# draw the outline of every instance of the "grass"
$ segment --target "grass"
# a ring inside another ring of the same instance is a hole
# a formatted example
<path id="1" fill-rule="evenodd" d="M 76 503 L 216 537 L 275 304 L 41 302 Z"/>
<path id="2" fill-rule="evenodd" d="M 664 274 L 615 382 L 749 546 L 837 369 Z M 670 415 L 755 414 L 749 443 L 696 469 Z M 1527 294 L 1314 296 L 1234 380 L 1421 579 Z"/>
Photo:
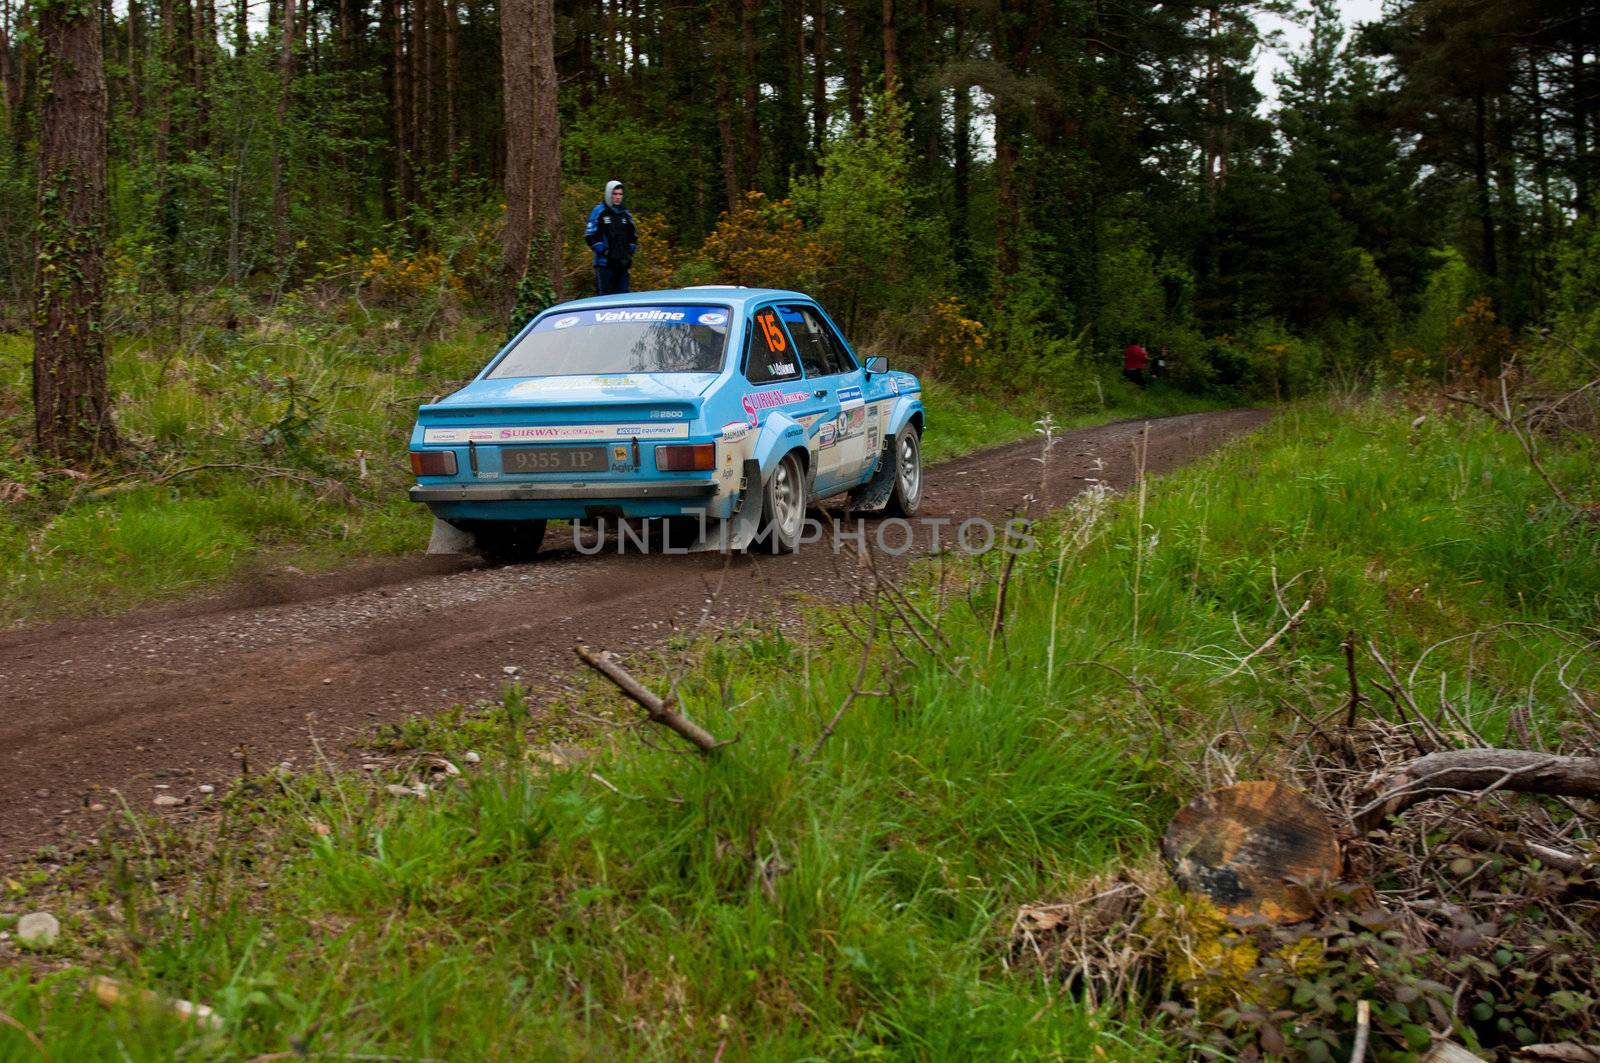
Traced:
<path id="1" fill-rule="evenodd" d="M 815 610 L 805 633 L 740 628 L 633 665 L 657 684 L 680 656 L 692 664 L 678 691 L 683 710 L 735 744 L 705 762 L 594 721 L 614 696 L 594 685 L 578 702 L 545 707 L 563 733 L 582 735 L 591 756 L 563 765 L 527 743 L 529 707 L 515 690 L 493 712 L 430 726 L 405 737 L 462 762 L 467 747 L 484 753 L 484 764 L 424 799 L 390 797 L 367 779 L 329 773 L 241 782 L 211 833 L 188 834 L 130 818 L 99 862 L 14 888 L 11 911 L 54 897 L 68 928 L 44 975 L 0 972 L 0 1009 L 42 1036 L 56 1058 L 234 1058 L 292 1049 L 454 1059 L 1168 1059 L 1181 1055 L 1145 1015 L 1090 1010 L 1008 958 L 1007 933 L 1019 905 L 1066 896 L 1086 875 L 1148 857 L 1170 813 L 1222 762 L 1198 752 L 1220 728 L 1238 728 L 1237 769 L 1270 773 L 1275 737 L 1295 723 L 1283 699 L 1315 712 L 1343 699 L 1339 644 L 1352 628 L 1406 668 L 1441 638 L 1487 632 L 1437 648 L 1421 666 L 1420 689 L 1443 683 L 1458 707 L 1489 734 L 1509 702 L 1528 699 L 1541 726 L 1558 726 L 1563 702 L 1547 663 L 1600 620 L 1600 532 L 1557 511 L 1512 444 L 1471 419 L 1435 415 L 1413 430 L 1410 412 L 1368 406 L 1290 408 L 1259 435 L 1151 486 L 1140 527 L 1132 501 L 1092 494 L 1046 522 L 1011 574 L 1003 640 L 989 643 L 1000 554 L 923 570 L 906 589 L 949 648 L 933 656 L 905 631 L 869 639 L 866 611 Z M 209 1037 L 160 1014 L 94 1007 L 82 995 L 89 966 L 218 1009 L 226 1028 Z M 1592 444 L 1550 453 L 1551 469 L 1581 497 L 1597 494 Z M 1304 626 L 1240 670 L 1241 659 L 1283 623 L 1274 582 L 1290 608 L 1311 599 Z M 816 759 L 802 758 L 854 684 L 869 640 L 866 688 Z M 0 1026 L 0 1053 L 28 1055 L 17 1034 Z M 1142 700 L 1118 677 L 1092 660 L 1140 680 Z"/>
<path id="2" fill-rule="evenodd" d="M 404 454 L 417 404 L 454 390 L 490 357 L 500 337 L 468 321 L 443 340 L 415 340 L 392 318 L 351 313 L 346 320 L 292 299 L 250 333 L 202 327 L 181 343 L 160 338 L 118 341 L 112 352 L 109 377 L 125 452 L 119 464 L 87 480 L 40 465 L 28 450 L 31 341 L 0 334 L 0 613 L 0 625 L 106 612 L 196 593 L 265 566 L 325 569 L 357 559 L 415 552 L 428 540 L 428 514 L 404 495 L 411 478 Z M 930 382 L 925 397 L 935 428 L 929 435 L 927 460 L 934 461 L 1029 435 L 1043 398 L 1002 401 L 973 390 Z M 1203 408 L 1209 404 L 1174 393 L 1139 392 L 1118 382 L 1105 409 L 1084 413 L 1082 422 Z"/>

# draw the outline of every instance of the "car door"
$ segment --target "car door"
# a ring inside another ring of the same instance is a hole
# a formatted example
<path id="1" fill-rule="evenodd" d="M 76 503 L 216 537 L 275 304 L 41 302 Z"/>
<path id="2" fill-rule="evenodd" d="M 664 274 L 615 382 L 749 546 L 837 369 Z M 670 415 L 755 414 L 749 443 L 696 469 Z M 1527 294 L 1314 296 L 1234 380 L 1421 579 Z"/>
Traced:
<path id="1" fill-rule="evenodd" d="M 833 421 L 839 412 L 836 390 L 826 379 L 826 364 L 819 365 L 821 376 L 812 376 L 790 333 L 784 326 L 778 306 L 769 304 L 757 308 L 747 322 L 743 369 L 749 388 L 742 400 L 747 422 L 753 427 L 760 427 L 774 410 L 780 410 L 804 426 L 812 458 L 812 468 L 820 474 L 816 436 L 819 425 Z"/>
<path id="2" fill-rule="evenodd" d="M 779 307 L 780 315 L 792 338 L 809 375 L 816 365 L 819 382 L 824 382 L 834 401 L 831 426 L 826 426 L 817 434 L 818 471 L 818 494 L 854 486 L 875 457 L 878 441 L 875 426 L 869 424 L 863 393 L 864 375 L 845 346 L 816 307 L 806 304 L 786 304 Z"/>

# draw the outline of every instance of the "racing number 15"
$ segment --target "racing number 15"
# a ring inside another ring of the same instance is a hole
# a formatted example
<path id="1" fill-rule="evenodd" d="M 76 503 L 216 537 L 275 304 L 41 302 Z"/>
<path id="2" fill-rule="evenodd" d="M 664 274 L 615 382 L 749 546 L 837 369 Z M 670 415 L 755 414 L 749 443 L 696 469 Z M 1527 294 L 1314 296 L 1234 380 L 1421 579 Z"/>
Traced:
<path id="1" fill-rule="evenodd" d="M 786 350 L 786 341 L 781 328 L 774 317 L 770 312 L 756 315 L 756 320 L 762 331 L 765 340 L 770 351 L 779 352 Z"/>

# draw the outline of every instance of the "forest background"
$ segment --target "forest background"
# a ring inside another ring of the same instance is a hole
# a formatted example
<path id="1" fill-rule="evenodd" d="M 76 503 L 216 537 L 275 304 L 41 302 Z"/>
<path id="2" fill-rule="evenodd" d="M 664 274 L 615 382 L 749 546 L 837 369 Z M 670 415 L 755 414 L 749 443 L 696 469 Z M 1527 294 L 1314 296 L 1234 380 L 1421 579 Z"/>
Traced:
<path id="1" fill-rule="evenodd" d="M 1165 356 L 1172 390 L 1232 401 L 1294 398 L 1335 382 L 1493 377 L 1509 363 L 1575 379 L 1600 351 L 1600 241 L 1592 221 L 1600 151 L 1600 3 L 1391 1 L 1378 19 L 1347 29 L 1333 0 L 1160 3 L 1083 0 L 374 0 L 0 0 L 0 495 L 7 504 L 0 536 L 37 569 L 91 551 L 120 558 L 236 555 L 245 542 L 333 527 L 306 507 L 390 497 L 411 412 L 477 369 L 515 321 L 551 301 L 593 291 L 582 221 L 608 179 L 624 179 L 642 233 L 634 289 L 717 282 L 801 288 L 822 298 L 860 348 L 922 373 L 948 398 L 964 446 L 1023 432 L 1038 414 L 1129 408 L 1117 358 L 1130 341 Z M 1269 24 L 1288 17 L 1306 28 L 1266 100 L 1258 87 Z M 415 526 L 367 518 L 332 522 L 365 550 L 414 545 Z M 140 534 L 123 518 L 143 498 L 164 511 Z M 209 506 L 192 527 L 168 503 Z"/>
<path id="2" fill-rule="evenodd" d="M 1437 370 L 1443 356 L 1497 357 L 1495 328 L 1548 324 L 1585 301 L 1571 282 L 1591 214 L 1600 118 L 1595 4 L 1398 2 L 1348 36 L 1332 0 L 1296 12 L 1281 0 L 1179 4 L 1030 0 L 742 0 L 740 5 L 646 0 L 281 0 L 219 8 L 214 0 L 2 1 L 0 31 L 6 150 L 0 153 L 0 325 L 27 329 L 36 285 L 42 111 L 54 69 L 87 66 L 99 52 L 106 96 L 104 224 L 72 256 L 105 255 L 105 306 L 90 328 L 104 336 L 165 332 L 177 342 L 213 322 L 235 330 L 288 297 L 327 299 L 334 291 L 417 308 L 433 330 L 490 307 L 502 313 L 536 246 L 522 303 L 588 291 L 582 219 L 606 179 L 625 179 L 644 232 L 635 289 L 715 281 L 799 287 L 824 297 L 854 334 L 944 375 L 976 374 L 1015 388 L 1083 384 L 1082 366 L 1133 340 L 1168 352 L 1175 383 L 1284 396 L 1315 386 L 1327 368 Z M 1306 19 L 1310 38 L 1289 60 L 1270 111 L 1255 83 L 1265 13 Z M 71 45 L 45 31 L 50 21 L 89 25 Z"/>

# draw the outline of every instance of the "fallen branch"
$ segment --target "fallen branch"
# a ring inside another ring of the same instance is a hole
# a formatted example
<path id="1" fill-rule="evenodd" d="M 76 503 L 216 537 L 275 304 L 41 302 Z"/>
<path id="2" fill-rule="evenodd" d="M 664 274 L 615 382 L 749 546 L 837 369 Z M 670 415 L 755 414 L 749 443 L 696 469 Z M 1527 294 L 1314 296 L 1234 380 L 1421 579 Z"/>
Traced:
<path id="1" fill-rule="evenodd" d="M 1552 755 L 1522 750 L 1500 749 L 1470 749 L 1435 752 L 1400 765 L 1376 777 L 1366 792 L 1377 794 L 1351 817 L 1359 829 L 1368 830 L 1417 803 L 1446 793 L 1480 796 L 1502 789 L 1514 792 L 1578 798 L 1600 798 L 1600 758 Z"/>
<path id="2" fill-rule="evenodd" d="M 672 707 L 672 703 L 657 696 L 606 654 L 597 654 L 585 645 L 580 644 L 575 647 L 575 652 L 585 664 L 611 681 L 626 696 L 644 709 L 649 720 L 673 731 L 704 753 L 711 753 L 723 744 L 693 721 Z"/>

